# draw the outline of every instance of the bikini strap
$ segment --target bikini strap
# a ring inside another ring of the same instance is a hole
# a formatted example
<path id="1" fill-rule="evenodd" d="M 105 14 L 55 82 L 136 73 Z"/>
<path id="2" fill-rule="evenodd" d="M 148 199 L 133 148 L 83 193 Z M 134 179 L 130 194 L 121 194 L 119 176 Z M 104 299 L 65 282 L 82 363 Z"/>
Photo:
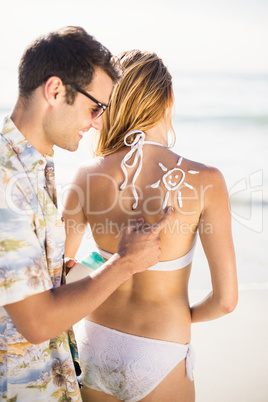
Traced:
<path id="1" fill-rule="evenodd" d="M 137 169 L 134 175 L 132 183 L 132 191 L 135 201 L 131 208 L 136 209 L 138 204 L 138 195 L 135 186 L 135 182 L 140 173 L 142 167 L 143 157 L 143 153 L 142 149 L 144 144 L 149 144 L 156 145 L 164 147 L 164 145 L 156 142 L 150 141 L 145 141 L 145 133 L 140 130 L 133 130 L 125 135 L 124 140 L 124 144 L 129 147 L 131 147 L 130 151 L 125 155 L 121 163 L 121 168 L 125 176 L 125 181 L 121 184 L 119 189 L 122 190 L 126 187 L 128 181 L 128 177 L 127 168 L 134 168 L 138 163 Z M 135 133 L 137 134 L 134 139 L 132 143 L 127 142 L 127 138 Z M 134 162 L 130 165 L 128 162 L 135 152 Z"/>

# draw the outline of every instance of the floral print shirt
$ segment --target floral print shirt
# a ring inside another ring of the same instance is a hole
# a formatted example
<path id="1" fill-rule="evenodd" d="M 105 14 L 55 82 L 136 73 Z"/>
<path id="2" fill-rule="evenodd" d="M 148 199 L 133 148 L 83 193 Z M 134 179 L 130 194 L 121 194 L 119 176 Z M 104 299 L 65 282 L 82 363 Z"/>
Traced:
<path id="1" fill-rule="evenodd" d="M 70 333 L 67 331 L 51 340 L 35 345 L 28 342 L 18 331 L 3 306 L 20 301 L 31 295 L 37 294 L 61 285 L 65 236 L 64 224 L 56 206 L 57 201 L 55 188 L 53 154 L 43 156 L 28 142 L 15 126 L 11 119 L 6 117 L 0 136 L 0 298 L 0 399 L 8 401 L 23 401 L 27 402 L 46 401 L 81 401 L 80 392 L 76 377 L 70 346 Z"/>

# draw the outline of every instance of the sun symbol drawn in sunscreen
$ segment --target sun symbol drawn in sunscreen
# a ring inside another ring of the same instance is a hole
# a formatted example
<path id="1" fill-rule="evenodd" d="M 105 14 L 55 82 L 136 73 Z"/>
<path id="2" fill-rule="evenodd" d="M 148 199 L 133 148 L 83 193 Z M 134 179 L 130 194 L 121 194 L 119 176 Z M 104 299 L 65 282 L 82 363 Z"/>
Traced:
<path id="1" fill-rule="evenodd" d="M 163 174 L 162 180 L 164 185 L 167 190 L 164 200 L 162 208 L 165 209 L 169 198 L 170 191 L 174 191 L 180 188 L 182 182 L 187 188 L 193 189 L 193 186 L 184 181 L 185 177 L 185 172 L 180 168 L 176 167 L 172 169 L 168 170 L 160 161 L 158 164 L 163 171 L 168 173 Z M 179 189 L 177 195 L 179 205 L 181 208 L 183 204 L 182 201 L 181 192 Z M 151 188 L 158 188 L 161 181 L 161 179 L 151 185 Z M 193 174 L 198 174 L 200 171 L 192 170 L 188 170 L 188 173 Z M 181 156 L 177 162 L 177 166 L 180 166 L 183 158 Z"/>

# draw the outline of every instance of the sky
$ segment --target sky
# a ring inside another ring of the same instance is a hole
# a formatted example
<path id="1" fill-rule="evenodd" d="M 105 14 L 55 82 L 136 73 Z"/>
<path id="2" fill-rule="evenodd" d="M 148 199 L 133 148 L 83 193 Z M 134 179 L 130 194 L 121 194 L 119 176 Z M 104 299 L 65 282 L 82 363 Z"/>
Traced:
<path id="1" fill-rule="evenodd" d="M 213 71 L 226 73 L 253 74 L 268 73 L 268 55 L 267 51 L 268 29 L 268 0 L 122 0 L 104 0 L 100 1 L 84 0 L 12 0 L 6 1 L 0 0 L 0 107 L 8 106 L 14 103 L 17 95 L 17 70 L 20 58 L 25 47 L 35 38 L 66 25 L 80 25 L 93 35 L 115 54 L 128 49 L 137 48 L 156 52 L 164 61 L 171 73 L 178 71 L 188 72 Z"/>

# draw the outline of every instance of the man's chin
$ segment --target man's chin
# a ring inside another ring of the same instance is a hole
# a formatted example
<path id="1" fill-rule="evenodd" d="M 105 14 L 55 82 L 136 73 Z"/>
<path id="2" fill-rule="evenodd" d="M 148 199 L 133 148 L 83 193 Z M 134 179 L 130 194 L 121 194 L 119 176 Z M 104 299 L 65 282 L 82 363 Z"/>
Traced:
<path id="1" fill-rule="evenodd" d="M 74 152 L 77 151 L 78 147 L 79 147 L 79 143 L 75 144 L 67 144 L 64 148 L 62 147 L 64 149 L 70 152 Z"/>
<path id="2" fill-rule="evenodd" d="M 70 149 L 70 152 L 74 152 L 78 150 L 79 146 L 79 144 L 76 145 Z"/>

